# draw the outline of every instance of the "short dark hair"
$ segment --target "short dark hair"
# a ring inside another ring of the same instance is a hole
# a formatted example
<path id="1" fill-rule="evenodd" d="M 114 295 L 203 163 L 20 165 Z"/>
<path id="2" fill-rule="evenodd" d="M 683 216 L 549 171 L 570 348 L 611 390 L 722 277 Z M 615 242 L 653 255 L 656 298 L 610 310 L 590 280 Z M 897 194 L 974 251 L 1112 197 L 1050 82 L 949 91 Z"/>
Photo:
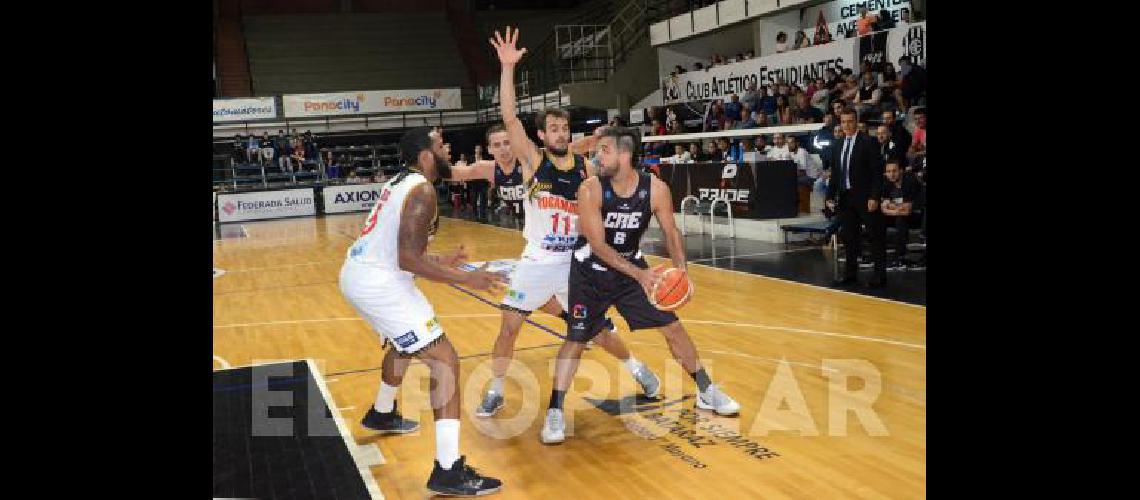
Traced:
<path id="1" fill-rule="evenodd" d="M 399 147 L 402 161 L 408 168 L 417 165 L 420 152 L 431 149 L 432 145 L 432 141 L 430 135 L 432 128 L 428 127 L 418 127 L 410 130 L 405 133 L 400 140 Z"/>
<path id="2" fill-rule="evenodd" d="M 601 137 L 612 137 L 615 139 L 617 150 L 622 151 L 629 152 L 636 157 L 640 143 L 640 135 L 638 130 L 633 128 L 614 126 L 616 127 L 608 127 L 602 132 Z"/>
<path id="3" fill-rule="evenodd" d="M 535 122 L 538 129 L 545 131 L 545 124 L 549 116 L 553 116 L 564 119 L 568 122 L 570 121 L 570 115 L 566 110 L 559 108 L 547 108 L 535 115 Z"/>
<path id="4" fill-rule="evenodd" d="M 490 136 L 495 133 L 506 132 L 506 129 L 503 123 L 496 123 L 488 128 L 486 132 L 486 138 L 489 143 L 490 141 Z"/>
<path id="5" fill-rule="evenodd" d="M 918 107 L 914 112 L 915 115 L 926 115 L 926 107 Z"/>
<path id="6" fill-rule="evenodd" d="M 890 164 L 894 164 L 897 166 L 901 166 L 900 161 L 897 155 L 893 153 L 887 155 L 884 161 L 884 166 Z"/>
<path id="7" fill-rule="evenodd" d="M 840 116 L 845 115 L 854 115 L 858 118 L 858 113 L 854 107 L 846 106 L 848 107 L 844 107 L 840 113 Z"/>

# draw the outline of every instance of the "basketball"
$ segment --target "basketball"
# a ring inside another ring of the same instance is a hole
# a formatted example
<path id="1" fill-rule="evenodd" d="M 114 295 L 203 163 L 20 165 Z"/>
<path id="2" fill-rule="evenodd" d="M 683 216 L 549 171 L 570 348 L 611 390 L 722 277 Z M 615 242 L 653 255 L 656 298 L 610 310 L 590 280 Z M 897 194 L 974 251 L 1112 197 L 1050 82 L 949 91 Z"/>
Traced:
<path id="1" fill-rule="evenodd" d="M 659 271 L 661 278 L 653 291 L 652 301 L 654 306 L 663 311 L 674 311 L 685 305 L 692 297 L 692 287 L 686 272 L 676 268 L 670 267 Z"/>

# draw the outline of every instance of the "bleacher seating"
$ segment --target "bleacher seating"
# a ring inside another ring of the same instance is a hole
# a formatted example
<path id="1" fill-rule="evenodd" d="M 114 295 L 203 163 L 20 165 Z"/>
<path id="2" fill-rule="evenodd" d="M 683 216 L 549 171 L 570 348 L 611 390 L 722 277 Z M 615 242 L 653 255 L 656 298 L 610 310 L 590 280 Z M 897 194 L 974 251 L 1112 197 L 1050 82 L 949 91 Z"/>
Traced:
<path id="1" fill-rule="evenodd" d="M 444 12 L 388 14 L 334 14 L 245 16 L 245 34 L 255 95 L 364 90 L 431 88 L 468 86 L 466 70 Z"/>

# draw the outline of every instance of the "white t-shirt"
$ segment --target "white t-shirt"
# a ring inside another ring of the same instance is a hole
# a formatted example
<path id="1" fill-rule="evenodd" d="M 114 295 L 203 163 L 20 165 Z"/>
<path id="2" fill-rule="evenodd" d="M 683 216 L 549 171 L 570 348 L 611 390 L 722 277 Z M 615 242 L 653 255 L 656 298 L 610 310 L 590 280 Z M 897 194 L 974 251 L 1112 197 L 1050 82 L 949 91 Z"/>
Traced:
<path id="1" fill-rule="evenodd" d="M 812 156 L 807 150 L 801 147 L 794 153 L 788 153 L 789 158 L 794 161 L 799 169 L 805 170 L 807 176 L 813 178 L 819 178 L 821 174 L 821 168 Z"/>
<path id="2" fill-rule="evenodd" d="M 773 146 L 767 151 L 767 155 L 770 159 L 775 160 L 785 160 L 792 159 L 790 154 L 785 146 L 782 147 Z"/>

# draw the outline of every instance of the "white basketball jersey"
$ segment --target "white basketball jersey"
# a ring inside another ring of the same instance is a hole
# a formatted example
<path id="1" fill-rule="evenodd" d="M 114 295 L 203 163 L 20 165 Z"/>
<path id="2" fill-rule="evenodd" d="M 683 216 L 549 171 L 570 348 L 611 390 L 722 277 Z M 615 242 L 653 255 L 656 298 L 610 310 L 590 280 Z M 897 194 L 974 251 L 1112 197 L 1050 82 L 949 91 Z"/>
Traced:
<path id="1" fill-rule="evenodd" d="M 355 263 L 398 273 L 410 280 L 415 276 L 411 273 L 400 269 L 398 261 L 398 235 L 404 203 L 410 190 L 427 181 L 425 177 L 418 173 L 408 173 L 398 175 L 381 186 L 380 195 L 375 205 L 366 219 L 361 234 L 349 249 L 346 259 Z"/>
<path id="2" fill-rule="evenodd" d="M 578 239 L 577 189 L 586 176 L 582 157 L 574 155 L 572 166 L 569 170 L 558 170 L 546 153 L 532 179 L 529 187 L 530 193 L 522 200 L 525 214 L 523 235 L 528 242 L 523 254 L 523 258 L 548 262 L 569 262 L 571 254 Z"/>

